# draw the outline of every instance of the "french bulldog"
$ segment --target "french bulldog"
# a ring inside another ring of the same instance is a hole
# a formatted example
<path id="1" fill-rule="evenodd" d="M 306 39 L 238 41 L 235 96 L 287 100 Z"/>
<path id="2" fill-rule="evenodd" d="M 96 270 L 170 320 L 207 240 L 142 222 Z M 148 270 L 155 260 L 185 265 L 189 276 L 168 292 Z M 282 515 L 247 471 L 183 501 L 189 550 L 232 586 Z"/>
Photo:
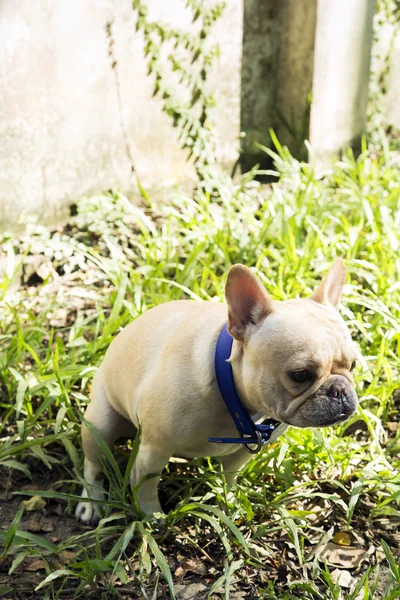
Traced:
<path id="1" fill-rule="evenodd" d="M 208 442 L 209 437 L 238 437 L 238 433 L 217 385 L 214 363 L 215 348 L 220 331 L 226 322 L 233 341 L 230 359 L 235 385 L 240 399 L 254 419 L 269 418 L 279 421 L 278 434 L 289 425 L 299 427 L 324 427 L 344 421 L 358 408 L 352 372 L 359 354 L 338 309 L 345 279 L 345 268 L 342 260 L 336 259 L 326 277 L 309 298 L 280 301 L 272 300 L 257 277 L 246 266 L 234 265 L 229 271 L 225 288 L 226 304 L 210 301 L 198 302 L 190 300 L 173 301 L 153 308 L 139 317 L 116 336 L 95 376 L 85 419 L 95 427 L 110 448 L 119 437 L 134 436 L 140 423 L 141 442 L 131 475 L 131 484 L 136 486 L 140 508 L 146 514 L 162 512 L 158 496 L 159 476 L 172 454 L 187 458 L 212 456 L 220 457 L 228 485 L 234 484 L 237 473 L 251 457 L 240 444 L 223 444 Z M 87 499 L 103 500 L 100 449 L 84 423 L 82 431 L 85 488 L 75 516 L 84 523 L 92 523 L 99 519 L 97 505 Z"/>

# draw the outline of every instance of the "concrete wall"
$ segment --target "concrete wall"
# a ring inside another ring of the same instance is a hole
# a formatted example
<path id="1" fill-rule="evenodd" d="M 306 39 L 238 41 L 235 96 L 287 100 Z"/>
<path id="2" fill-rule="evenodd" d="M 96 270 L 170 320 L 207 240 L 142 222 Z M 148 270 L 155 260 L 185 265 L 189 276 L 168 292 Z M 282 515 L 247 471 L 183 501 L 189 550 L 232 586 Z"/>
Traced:
<path id="1" fill-rule="evenodd" d="M 59 218 L 70 202 L 85 194 L 118 186 L 124 191 L 135 190 L 134 168 L 145 188 L 162 194 L 176 183 L 183 185 L 193 182 L 194 170 L 181 149 L 169 119 L 163 112 L 160 100 L 152 97 L 153 83 L 144 60 L 142 35 L 135 32 L 135 17 L 130 0 L 17 0 L 1 0 L 0 5 L 0 221 L 14 226 L 22 214 L 31 212 L 47 220 Z M 313 104 L 311 112 L 311 140 L 317 152 L 330 155 L 360 135 L 364 125 L 372 17 L 375 0 L 233 0 L 228 0 L 224 15 L 214 28 L 212 40 L 220 43 L 221 54 L 209 83 L 217 99 L 215 115 L 219 137 L 218 159 L 229 173 L 239 158 L 241 129 L 246 133 L 243 143 L 245 168 L 266 157 L 254 147 L 254 141 L 268 144 L 270 126 L 275 129 L 280 140 L 299 156 L 304 155 L 303 139 L 309 137 L 310 94 L 313 89 Z M 151 20 L 161 19 L 183 29 L 193 27 L 184 0 L 147 0 Z"/>
<path id="2" fill-rule="evenodd" d="M 359 146 L 361 135 L 365 130 L 371 50 L 373 31 L 373 16 L 375 12 L 375 0 L 318 0 L 318 12 L 316 34 L 313 95 L 311 114 L 310 141 L 320 164 L 329 164 L 340 150 L 351 144 L 356 150 Z"/>
<path id="3" fill-rule="evenodd" d="M 380 58 L 379 62 L 380 72 L 385 72 L 384 81 L 386 92 L 382 97 L 382 110 L 385 124 L 393 126 L 400 131 L 400 30 L 399 25 L 394 26 L 391 24 L 387 24 L 382 28 L 382 32 L 379 39 L 379 51 Z"/>
<path id="4" fill-rule="evenodd" d="M 142 36 L 135 32 L 135 17 L 130 0 L 69 0 L 65 2 L 54 0 L 1 0 L 0 5 L 0 221 L 14 226 L 21 213 L 31 212 L 49 219 L 58 218 L 69 203 L 81 195 L 119 185 L 125 192 L 135 187 L 132 171 L 132 162 L 144 187 L 162 188 L 194 178 L 194 170 L 187 162 L 168 117 L 163 113 L 159 99 L 152 98 L 153 84 L 144 61 Z M 229 0 L 223 19 L 215 28 L 214 39 L 221 41 L 221 55 L 210 83 L 215 89 L 217 100 L 216 118 L 220 137 L 219 160 L 227 169 L 231 169 L 238 156 L 240 121 L 240 63 L 242 32 L 242 0 Z M 185 9 L 184 0 L 150 0 L 150 18 L 172 22 L 175 27 L 190 27 L 190 16 Z M 112 56 L 108 55 L 112 39 Z"/>
<path id="5" fill-rule="evenodd" d="M 114 181 L 128 182 L 130 175 L 130 161 L 124 145 L 121 118 L 123 111 L 119 105 L 115 79 L 107 52 L 108 42 L 105 29 L 106 22 L 113 17 L 112 3 L 71 0 L 65 3 L 46 0 L 39 2 L 4 0 L 0 4 L 0 202 L 3 220 L 16 219 L 26 208 L 47 218 L 73 198 L 95 188 L 109 188 Z"/>

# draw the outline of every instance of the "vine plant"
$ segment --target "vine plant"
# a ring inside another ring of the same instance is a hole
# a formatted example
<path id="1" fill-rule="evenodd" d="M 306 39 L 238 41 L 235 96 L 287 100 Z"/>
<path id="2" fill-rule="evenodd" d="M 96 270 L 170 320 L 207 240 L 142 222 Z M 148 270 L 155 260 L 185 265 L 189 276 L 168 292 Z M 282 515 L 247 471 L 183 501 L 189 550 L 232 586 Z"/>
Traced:
<path id="1" fill-rule="evenodd" d="M 222 14 L 226 3 L 218 0 L 212 4 L 203 0 L 186 0 L 186 8 L 192 13 L 192 22 L 196 24 L 191 32 L 180 30 L 166 24 L 150 20 L 145 0 L 133 0 L 133 8 L 137 14 L 136 30 L 142 32 L 144 39 L 144 50 L 147 61 L 149 74 L 153 74 L 154 80 L 153 95 L 162 98 L 163 109 L 170 117 L 174 126 L 178 129 L 182 147 L 189 151 L 189 158 L 193 158 L 198 177 L 203 180 L 210 176 L 210 172 L 216 164 L 216 133 L 212 110 L 215 105 L 215 99 L 207 84 L 208 75 L 219 53 L 219 45 L 210 43 L 209 34 L 212 27 Z"/>
<path id="2" fill-rule="evenodd" d="M 388 81 L 392 66 L 392 61 L 395 49 L 396 39 L 400 32 L 400 0 L 378 0 L 374 20 L 374 30 L 372 50 L 371 73 L 369 87 L 369 94 L 368 127 L 370 136 L 374 138 L 378 137 L 378 146 L 380 143 L 380 130 L 386 128 L 386 119 L 383 101 L 384 97 L 387 92 Z M 386 28 L 385 36 L 387 42 L 382 44 L 382 28 Z"/>

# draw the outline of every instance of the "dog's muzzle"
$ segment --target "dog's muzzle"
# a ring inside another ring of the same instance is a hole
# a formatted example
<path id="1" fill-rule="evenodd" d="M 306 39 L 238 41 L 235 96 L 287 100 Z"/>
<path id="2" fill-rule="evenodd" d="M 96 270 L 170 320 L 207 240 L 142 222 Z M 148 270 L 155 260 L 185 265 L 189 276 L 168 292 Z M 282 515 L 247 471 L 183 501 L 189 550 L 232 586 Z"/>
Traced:
<path id="1" fill-rule="evenodd" d="M 357 396 L 348 379 L 341 375 L 333 375 L 326 380 L 299 408 L 290 420 L 290 424 L 301 427 L 317 427 L 333 425 L 344 421 L 357 410 L 358 401 Z"/>

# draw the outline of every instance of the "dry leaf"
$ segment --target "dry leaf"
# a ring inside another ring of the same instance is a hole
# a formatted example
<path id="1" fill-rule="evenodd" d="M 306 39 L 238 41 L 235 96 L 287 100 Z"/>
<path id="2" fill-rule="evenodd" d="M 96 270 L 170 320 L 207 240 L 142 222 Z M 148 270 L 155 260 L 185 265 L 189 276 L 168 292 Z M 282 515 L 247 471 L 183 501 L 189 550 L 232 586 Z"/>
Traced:
<path id="1" fill-rule="evenodd" d="M 57 516 L 61 516 L 63 513 L 63 506 L 60 504 L 58 504 L 52 511 L 53 513 L 59 515 Z"/>
<path id="2" fill-rule="evenodd" d="M 339 545 L 344 546 L 350 546 L 351 544 L 351 539 L 349 534 L 345 532 L 337 532 L 333 537 L 332 541 Z"/>
<path id="3" fill-rule="evenodd" d="M 175 576 L 179 579 L 183 579 L 185 576 L 187 572 L 187 571 L 180 566 L 178 566 L 178 567 L 175 571 Z"/>
<path id="4" fill-rule="evenodd" d="M 260 570 L 259 572 L 259 576 L 262 583 L 266 583 L 271 579 L 271 575 L 266 571 L 264 570 Z"/>
<path id="5" fill-rule="evenodd" d="M 36 272 L 39 277 L 44 280 L 45 280 L 52 274 L 54 274 L 54 270 L 53 270 L 51 262 L 46 262 L 42 264 L 37 268 Z"/>
<path id="6" fill-rule="evenodd" d="M 381 546 L 376 550 L 376 559 L 377 563 L 380 563 L 385 560 L 386 556 Z"/>
<path id="7" fill-rule="evenodd" d="M 251 556 L 258 558 L 262 557 L 263 558 L 270 558 L 271 553 L 263 547 L 253 542 L 252 542 L 248 544 Z"/>
<path id="8" fill-rule="evenodd" d="M 359 534 L 359 532 L 353 529 L 351 532 L 351 535 L 352 545 L 355 545 L 359 547 L 365 547 L 367 544 L 366 538 Z M 366 532 L 368 536 L 368 531 L 366 531 Z"/>
<path id="9" fill-rule="evenodd" d="M 139 561 L 138 560 L 134 560 L 136 561 L 131 562 L 131 567 L 135 572 L 140 570 L 141 566 Z"/>
<path id="10" fill-rule="evenodd" d="M 352 546 L 341 546 L 332 542 L 328 542 L 320 554 L 320 559 L 328 563 L 328 565 L 341 568 L 352 569 L 357 567 L 368 553 L 365 549 Z"/>
<path id="11" fill-rule="evenodd" d="M 336 569 L 331 573 L 332 580 L 335 581 L 333 582 L 343 588 L 350 588 L 353 581 L 353 577 L 351 576 L 350 572 L 346 570 Z"/>
<path id="12" fill-rule="evenodd" d="M 400 518 L 396 516 L 389 516 L 385 517 L 381 517 L 373 520 L 374 525 L 379 529 L 384 530 L 398 529 L 397 528 L 400 524 Z"/>
<path id="13" fill-rule="evenodd" d="M 200 583 L 192 583 L 187 585 L 185 584 L 179 584 L 174 586 L 174 590 L 176 595 L 177 600 L 202 600 L 206 597 L 207 587 Z"/>
<path id="14" fill-rule="evenodd" d="M 29 512 L 34 511 L 39 511 L 45 508 L 46 504 L 46 501 L 40 496 L 33 496 L 28 500 L 26 500 L 22 501 L 22 505 L 24 506 L 25 510 Z"/>
<path id="15" fill-rule="evenodd" d="M 64 327 L 67 325 L 68 317 L 68 310 L 64 308 L 60 307 L 53 312 L 47 313 L 46 317 L 48 318 L 51 327 Z"/>
<path id="16" fill-rule="evenodd" d="M 59 554 L 58 558 L 62 563 L 66 563 L 77 560 L 76 559 L 76 553 L 72 551 L 63 551 Z"/>
<path id="17" fill-rule="evenodd" d="M 50 540 L 51 542 L 56 544 L 60 541 L 61 537 L 62 536 L 56 535 L 52 536 L 51 535 Z"/>
<path id="18" fill-rule="evenodd" d="M 399 427 L 400 424 L 397 422 L 388 422 L 387 421 L 386 426 L 391 432 L 395 433 L 398 431 Z"/>
<path id="19" fill-rule="evenodd" d="M 45 570 L 46 566 L 43 560 L 38 559 L 24 566 L 24 570 L 27 571 L 34 571 Z"/>
<path id="20" fill-rule="evenodd" d="M 36 491 L 40 489 L 40 488 L 37 484 L 33 483 L 28 483 L 21 487 L 21 491 Z"/>
<path id="21" fill-rule="evenodd" d="M 29 519 L 26 525 L 27 530 L 33 532 L 39 532 L 41 531 L 46 532 L 50 532 L 54 530 L 54 524 L 52 520 L 44 517 L 39 516 L 39 517 L 34 516 Z"/>
<path id="22" fill-rule="evenodd" d="M 185 570 L 200 575 L 205 575 L 207 572 L 206 566 L 205 566 L 204 562 L 199 559 L 195 558 L 189 558 L 191 559 L 186 559 L 182 561 L 180 566 Z"/>
<path id="23" fill-rule="evenodd" d="M 24 283 L 28 283 L 30 285 L 37 285 L 37 280 L 38 276 L 41 280 L 42 278 L 38 273 L 38 269 L 40 269 L 41 265 L 46 262 L 50 264 L 44 255 L 40 254 L 35 255 L 30 255 L 25 258 L 23 264 L 23 279 Z"/>

